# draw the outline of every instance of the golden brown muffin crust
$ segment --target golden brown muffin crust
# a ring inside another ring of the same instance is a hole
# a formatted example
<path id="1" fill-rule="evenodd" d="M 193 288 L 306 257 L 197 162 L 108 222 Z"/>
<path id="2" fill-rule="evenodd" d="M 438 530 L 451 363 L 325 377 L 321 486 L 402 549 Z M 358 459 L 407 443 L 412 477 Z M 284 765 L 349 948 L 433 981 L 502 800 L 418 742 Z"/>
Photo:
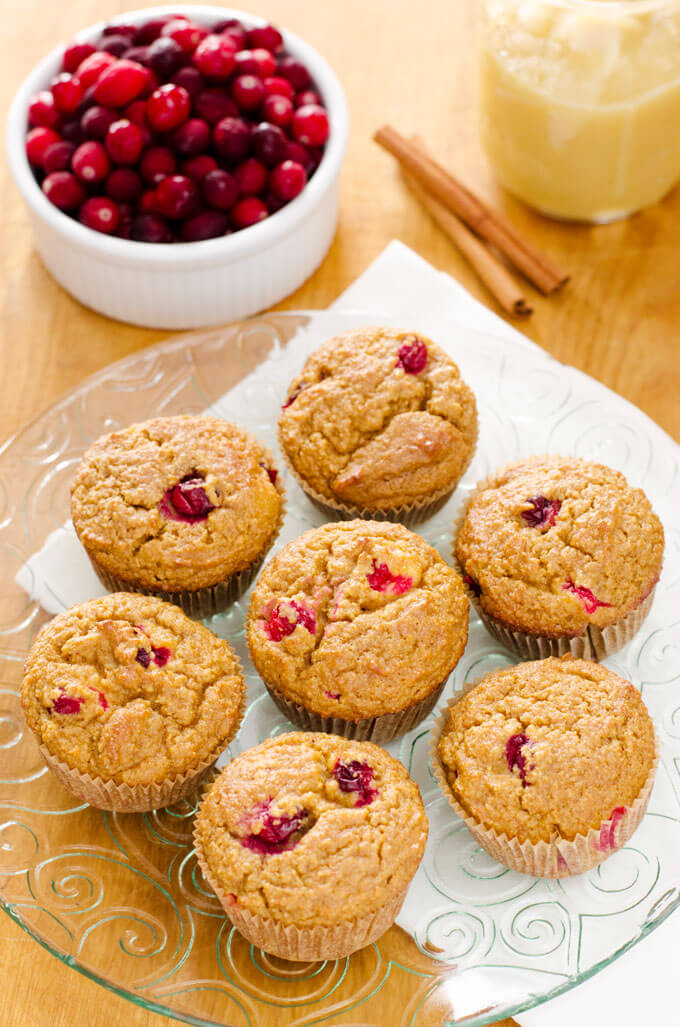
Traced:
<path id="1" fill-rule="evenodd" d="M 348 332 L 327 341 L 314 352 L 289 387 L 287 401 L 279 418 L 279 441 L 294 469 L 317 494 L 340 503 L 377 510 L 410 505 L 448 488 L 453 488 L 468 466 L 477 440 L 477 416 L 474 396 L 447 353 L 423 335 L 377 327 Z M 426 363 L 417 373 L 407 371 L 399 352 L 416 353 L 415 365 L 406 358 L 406 366 L 421 367 L 415 347 L 425 347 Z"/>
<path id="2" fill-rule="evenodd" d="M 158 783 L 187 771 L 212 755 L 230 735 L 239 715 L 244 686 L 237 659 L 228 644 L 183 614 L 178 608 L 153 597 L 119 593 L 79 605 L 58 616 L 41 630 L 27 659 L 22 688 L 22 704 L 28 725 L 53 755 L 77 771 L 130 786 Z"/>
<path id="3" fill-rule="evenodd" d="M 262 572 L 252 596 L 246 629 L 252 659 L 262 678 L 288 698 L 321 715 L 358 719 L 397 712 L 425 697 L 446 679 L 465 649 L 468 627 L 468 602 L 460 578 L 422 538 L 397 524 L 357 520 L 326 525 L 307 532 L 284 547 Z"/>
<path id="4" fill-rule="evenodd" d="M 71 495 L 72 518 L 77 534 L 90 555 L 109 573 L 135 586 L 166 591 L 206 588 L 251 565 L 260 557 L 277 530 L 281 509 L 280 478 L 275 474 L 265 447 L 243 430 L 223 420 L 209 417 L 180 416 L 150 420 L 100 438 L 86 453 L 76 472 Z M 161 511 L 168 490 L 195 476 L 212 508 L 205 518 L 194 523 L 171 519 Z"/>
<path id="5" fill-rule="evenodd" d="M 422 857 L 428 832 L 427 820 L 417 785 L 410 779 L 403 765 L 373 743 L 351 741 L 325 734 L 293 733 L 276 737 L 242 754 L 226 766 L 201 805 L 196 822 L 196 841 L 217 885 L 248 911 L 273 918 L 279 923 L 303 926 L 336 924 L 369 914 L 399 894 L 412 878 Z M 273 825 L 298 827 L 285 842 L 273 846 L 267 843 Z M 363 776 L 364 788 L 344 792 L 339 783 L 342 773 L 337 764 L 346 767 L 346 779 Z"/>
<path id="6" fill-rule="evenodd" d="M 553 637 L 583 635 L 590 623 L 602 627 L 613 624 L 640 604 L 651 591 L 659 578 L 663 559 L 664 531 L 643 491 L 631 488 L 622 474 L 605 466 L 575 458 L 557 456 L 536 458 L 509 466 L 473 498 L 455 544 L 455 554 L 473 589 L 482 589 L 478 599 L 484 611 L 512 628 Z M 553 505 L 540 510 L 545 500 Z"/>
<path id="7" fill-rule="evenodd" d="M 449 784 L 460 804 L 486 827 L 532 843 L 560 838 L 571 840 L 606 821 L 617 807 L 632 805 L 644 785 L 654 762 L 655 746 L 653 723 L 636 687 L 600 665 L 567 657 L 524 663 L 486 676 L 453 706 L 437 748 Z"/>

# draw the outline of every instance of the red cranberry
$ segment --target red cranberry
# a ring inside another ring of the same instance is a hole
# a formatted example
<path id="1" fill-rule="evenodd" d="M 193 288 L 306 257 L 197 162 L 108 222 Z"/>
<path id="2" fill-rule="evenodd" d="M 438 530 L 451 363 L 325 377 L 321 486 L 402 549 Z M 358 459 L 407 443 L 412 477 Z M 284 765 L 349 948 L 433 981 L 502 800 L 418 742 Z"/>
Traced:
<path id="1" fill-rule="evenodd" d="M 250 145 L 250 126 L 241 118 L 227 117 L 222 119 L 214 126 L 213 139 L 215 147 L 219 155 L 229 161 L 235 163 L 241 160 L 247 155 Z"/>
<path id="2" fill-rule="evenodd" d="M 76 696 L 69 696 L 63 693 L 55 698 L 52 705 L 52 711 L 60 715 L 70 715 L 79 713 L 81 705 L 85 702 L 84 698 Z"/>
<path id="3" fill-rule="evenodd" d="M 98 196 L 87 199 L 80 208 L 79 215 L 79 220 L 87 227 L 106 234 L 110 234 L 116 231 L 120 218 L 120 213 L 117 205 L 111 200 L 105 197 Z"/>
<path id="4" fill-rule="evenodd" d="M 155 40 L 160 35 L 163 28 L 170 21 L 176 20 L 176 16 L 172 15 L 166 15 L 149 20 L 137 28 L 133 40 L 134 44 L 140 46 L 149 44 Z"/>
<path id="5" fill-rule="evenodd" d="M 323 106 L 320 95 L 315 90 L 306 90 L 299 93 L 295 98 L 295 105 L 298 107 L 309 105 Z"/>
<path id="6" fill-rule="evenodd" d="M 44 126 L 39 126 L 29 131 L 26 138 L 26 152 L 29 162 L 36 167 L 42 167 L 46 152 L 53 144 L 61 141 L 61 137 L 51 128 Z"/>
<path id="7" fill-rule="evenodd" d="M 360 807 L 372 803 L 378 795 L 378 790 L 371 786 L 374 779 L 374 770 L 369 764 L 356 760 L 345 762 L 338 760 L 334 766 L 333 775 L 338 784 L 341 791 L 345 793 L 358 793 L 355 807 Z"/>
<path id="8" fill-rule="evenodd" d="M 308 72 L 304 65 L 293 57 L 285 57 L 279 62 L 278 69 L 278 74 L 288 80 L 291 84 L 297 93 L 309 87 L 311 80 Z"/>
<path id="9" fill-rule="evenodd" d="M 264 633 L 271 641 L 278 642 L 294 632 L 298 624 L 305 628 L 313 635 L 316 631 L 316 618 L 313 612 L 307 609 L 302 603 L 292 600 L 287 605 L 292 608 L 292 612 L 289 611 L 287 615 L 282 611 L 280 602 L 273 608 L 263 626 Z"/>
<path id="10" fill-rule="evenodd" d="M 270 214 L 274 214 L 284 207 L 289 201 L 284 199 L 269 189 L 264 196 L 264 201 Z"/>
<path id="11" fill-rule="evenodd" d="M 60 113 L 72 113 L 77 110 L 83 98 L 84 88 L 80 80 L 76 77 L 67 73 L 62 73 L 53 80 L 50 87 L 56 108 Z"/>
<path id="12" fill-rule="evenodd" d="M 577 586 L 571 579 L 567 579 L 567 581 L 562 585 L 562 589 L 571 593 L 577 597 L 582 603 L 586 613 L 591 614 L 601 607 L 611 607 L 610 603 L 599 600 L 589 588 L 585 586 Z"/>
<path id="13" fill-rule="evenodd" d="M 121 35 L 131 41 L 133 40 L 137 33 L 137 26 L 129 24 L 117 23 L 106 25 L 102 32 L 102 37 L 105 39 L 112 36 Z"/>
<path id="14" fill-rule="evenodd" d="M 221 34 L 228 35 L 234 42 L 238 50 L 242 49 L 246 46 L 247 40 L 247 31 L 239 20 L 233 18 L 220 21 L 213 27 L 212 32 L 216 34 Z"/>
<path id="15" fill-rule="evenodd" d="M 61 140 L 47 148 L 43 157 L 43 168 L 47 174 L 58 171 L 69 170 L 72 156 L 76 148 L 74 144 L 65 140 Z"/>
<path id="16" fill-rule="evenodd" d="M 174 39 L 160 36 L 149 45 L 147 55 L 148 66 L 161 80 L 167 80 L 186 63 L 186 53 Z"/>
<path id="17" fill-rule="evenodd" d="M 463 577 L 464 582 L 475 596 L 477 597 L 481 596 L 482 590 L 481 585 L 469 574 L 465 573 Z"/>
<path id="18" fill-rule="evenodd" d="M 76 74 L 84 90 L 95 84 L 98 80 L 102 73 L 116 62 L 116 58 L 109 54 L 98 51 L 89 55 L 78 67 Z"/>
<path id="19" fill-rule="evenodd" d="M 138 126 L 126 119 L 120 119 L 112 124 L 108 131 L 105 144 L 109 155 L 115 164 L 126 165 L 133 165 L 137 163 L 142 153 L 144 138 L 142 131 Z"/>
<path id="20" fill-rule="evenodd" d="M 147 68 L 148 60 L 148 54 L 149 48 L 145 46 L 131 46 L 123 54 L 124 59 L 133 61 Z M 144 91 L 143 91 L 139 95 L 143 95 Z"/>
<path id="21" fill-rule="evenodd" d="M 283 48 L 283 38 L 278 29 L 271 25 L 253 28 L 248 31 L 248 43 L 251 47 L 258 48 L 263 48 L 275 54 Z"/>
<path id="22" fill-rule="evenodd" d="M 261 122 L 251 132 L 251 147 L 255 156 L 268 166 L 274 166 L 285 159 L 288 141 L 282 129 L 267 122 Z"/>
<path id="23" fill-rule="evenodd" d="M 82 116 L 80 123 L 83 132 L 89 137 L 101 141 L 105 139 L 111 125 L 120 117 L 116 111 L 97 105 L 89 108 Z"/>
<path id="24" fill-rule="evenodd" d="M 273 94 L 265 97 L 262 106 L 262 116 L 268 122 L 280 128 L 285 128 L 292 120 L 294 109 L 292 101 L 284 96 Z"/>
<path id="25" fill-rule="evenodd" d="M 202 193 L 206 203 L 212 207 L 222 211 L 232 209 L 239 196 L 239 186 L 235 177 L 225 170 L 218 169 L 207 173 L 201 182 Z"/>
<path id="26" fill-rule="evenodd" d="M 228 226 L 227 216 L 222 212 L 215 210 L 206 210 L 183 222 L 181 229 L 181 237 L 184 242 L 193 242 L 222 236 L 226 233 Z"/>
<path id="27" fill-rule="evenodd" d="M 192 54 L 202 40 L 207 34 L 207 30 L 196 25 L 187 19 L 176 18 L 162 26 L 161 37 L 169 37 L 179 44 L 185 53 Z"/>
<path id="28" fill-rule="evenodd" d="M 241 110 L 249 112 L 255 111 L 261 104 L 265 95 L 264 86 L 261 79 L 251 74 L 238 76 L 233 82 L 231 88 L 231 96 L 238 105 Z"/>
<path id="29" fill-rule="evenodd" d="M 288 141 L 286 148 L 285 159 L 293 161 L 302 165 L 309 176 L 314 168 L 314 162 L 309 150 L 301 144 L 294 141 Z"/>
<path id="30" fill-rule="evenodd" d="M 264 219 L 268 216 L 268 211 L 266 206 L 263 201 L 254 196 L 248 196 L 238 202 L 232 209 L 231 213 L 232 223 L 236 229 L 241 229 L 251 226 Z"/>
<path id="31" fill-rule="evenodd" d="M 148 126 L 146 118 L 146 102 L 140 99 L 134 101 L 125 107 L 122 115 L 140 128 L 148 132 Z M 114 119 L 117 120 L 117 115 Z"/>
<path id="32" fill-rule="evenodd" d="M 47 175 L 42 184 L 42 189 L 46 197 L 59 209 L 66 210 L 77 208 L 82 204 L 86 197 L 85 189 L 73 174 L 65 170 L 57 170 Z"/>
<path id="33" fill-rule="evenodd" d="M 176 152 L 182 156 L 193 156 L 202 152 L 209 148 L 212 136 L 210 126 L 205 120 L 197 118 L 190 118 L 176 129 L 172 137 L 172 144 Z"/>
<path id="34" fill-rule="evenodd" d="M 111 168 L 110 161 L 104 146 L 100 143 L 95 141 L 88 141 L 81 144 L 76 150 L 72 159 L 72 167 L 74 172 L 81 181 L 91 185 L 104 180 L 107 176 Z"/>
<path id="35" fill-rule="evenodd" d="M 194 100 L 194 113 L 212 125 L 226 117 L 238 117 L 238 108 L 236 104 L 221 88 L 204 89 Z"/>
<path id="36" fill-rule="evenodd" d="M 215 507 L 210 501 L 203 486 L 204 477 L 193 470 L 178 483 L 167 490 L 159 503 L 159 512 L 169 520 L 191 523 L 195 523 L 206 520 L 209 514 Z"/>
<path id="37" fill-rule="evenodd" d="M 374 558 L 372 561 L 372 571 L 366 576 L 370 588 L 381 593 L 389 593 L 397 595 L 403 594 L 409 591 L 413 585 L 413 579 L 407 576 L 399 575 L 394 575 L 389 569 L 386 563 L 379 563 Z"/>
<path id="38" fill-rule="evenodd" d="M 295 95 L 295 91 L 289 81 L 285 78 L 281 76 L 272 76 L 264 79 L 265 92 L 267 96 L 274 95 L 280 95 L 292 101 Z"/>
<path id="39" fill-rule="evenodd" d="M 267 178 L 267 169 L 262 163 L 254 158 L 249 158 L 236 167 L 234 173 L 240 192 L 243 196 L 256 195 L 260 193 L 264 189 Z"/>
<path id="40" fill-rule="evenodd" d="M 139 169 L 144 182 L 155 186 L 167 176 L 173 174 L 176 170 L 176 160 L 174 154 L 168 147 L 156 146 L 147 149 L 142 156 Z"/>
<path id="41" fill-rule="evenodd" d="M 192 60 L 201 73 L 211 80 L 224 81 L 229 77 L 236 67 L 235 57 L 236 53 L 236 47 L 232 39 L 227 36 L 222 36 L 213 34 L 205 37 L 196 48 Z"/>
<path id="42" fill-rule="evenodd" d="M 306 184 L 307 178 L 306 172 L 303 166 L 293 161 L 286 160 L 274 168 L 270 175 L 269 184 L 275 195 L 286 201 L 290 201 L 300 193 Z"/>
<path id="43" fill-rule="evenodd" d="M 506 761 L 511 772 L 517 767 L 523 788 L 527 786 L 526 775 L 528 770 L 533 768 L 527 767 L 527 759 L 525 754 L 522 750 L 530 743 L 529 737 L 525 734 L 518 733 L 513 735 L 507 740 L 505 749 Z"/>
<path id="44" fill-rule="evenodd" d="M 178 70 L 175 74 L 171 76 L 171 81 L 176 84 L 183 87 L 187 92 L 193 101 L 205 87 L 205 80 L 199 71 L 192 65 L 186 65 Z"/>
<path id="45" fill-rule="evenodd" d="M 131 228 L 131 238 L 135 241 L 160 244 L 171 242 L 171 233 L 166 221 L 161 217 L 152 213 L 144 213 L 139 215 L 133 220 Z"/>
<path id="46" fill-rule="evenodd" d="M 38 126 L 54 128 L 59 124 L 60 118 L 60 114 L 56 107 L 53 95 L 49 90 L 42 90 L 35 95 L 31 100 L 28 111 L 28 121 L 30 126 Z"/>
<path id="47" fill-rule="evenodd" d="M 77 70 L 80 65 L 87 57 L 96 52 L 96 48 L 91 43 L 82 43 L 74 42 L 65 47 L 63 58 L 63 67 L 66 72 L 73 73 Z"/>
<path id="48" fill-rule="evenodd" d="M 119 204 L 126 203 L 133 203 L 138 200 L 142 192 L 142 182 L 138 173 L 131 168 L 121 167 L 113 170 L 106 179 L 105 188 L 109 197 Z"/>
<path id="49" fill-rule="evenodd" d="M 217 169 L 217 163 L 213 157 L 208 154 L 199 154 L 184 161 L 181 166 L 181 173 L 196 181 L 200 181 L 209 173 Z"/>
<path id="50" fill-rule="evenodd" d="M 309 815 L 306 809 L 299 809 L 291 816 L 274 817 L 268 811 L 271 800 L 263 806 L 253 811 L 253 819 L 260 822 L 260 828 L 259 832 L 247 835 L 239 839 L 242 846 L 262 855 L 276 854 L 293 849 L 300 840 L 300 832 L 308 819 Z"/>
<path id="51" fill-rule="evenodd" d="M 62 124 L 60 130 L 61 136 L 69 142 L 77 146 L 86 140 L 86 136 L 82 129 L 79 119 L 72 119 Z"/>
<path id="52" fill-rule="evenodd" d="M 158 214 L 157 194 L 155 188 L 143 191 L 139 199 L 137 211 L 140 214 Z"/>
<path id="53" fill-rule="evenodd" d="M 316 104 L 308 104 L 297 109 L 292 119 L 292 134 L 297 141 L 307 146 L 321 146 L 326 142 L 329 132 L 328 116 L 324 108 Z"/>
<path id="54" fill-rule="evenodd" d="M 148 80 L 148 70 L 138 63 L 130 60 L 118 60 L 103 72 L 98 79 L 94 91 L 94 96 L 97 102 L 105 106 L 116 107 L 123 107 L 136 98 L 142 91 Z"/>
<path id="55" fill-rule="evenodd" d="M 237 74 L 251 74 L 259 77 L 263 79 L 269 77 L 273 76 L 276 70 L 276 62 L 272 54 L 262 48 L 253 50 L 242 50 L 237 53 L 235 61 Z"/>
<path id="56" fill-rule="evenodd" d="M 521 518 L 530 526 L 536 528 L 548 528 L 554 526 L 557 515 L 561 508 L 561 501 L 558 499 L 549 499 L 541 495 L 527 499 L 526 502 L 531 504 L 532 509 L 521 511 Z"/>
<path id="57" fill-rule="evenodd" d="M 99 51 L 109 53 L 118 58 L 122 57 L 130 48 L 130 38 L 121 34 L 113 34 L 102 39 L 98 45 Z"/>
<path id="58" fill-rule="evenodd" d="M 196 185 L 192 180 L 185 176 L 177 175 L 172 175 L 163 179 L 157 187 L 156 191 L 158 210 L 164 216 L 173 220 L 185 219 L 195 213 L 198 203 L 198 193 Z"/>
<path id="59" fill-rule="evenodd" d="M 416 375 L 422 372 L 426 368 L 428 357 L 428 353 L 426 345 L 421 340 L 414 336 L 412 340 L 405 343 L 398 349 L 398 355 L 397 366 L 400 366 L 406 373 Z"/>
<path id="60" fill-rule="evenodd" d="M 190 96 L 184 88 L 168 82 L 153 92 L 147 101 L 147 119 L 151 128 L 156 131 L 167 132 L 178 127 L 186 120 L 189 115 L 191 107 Z"/>

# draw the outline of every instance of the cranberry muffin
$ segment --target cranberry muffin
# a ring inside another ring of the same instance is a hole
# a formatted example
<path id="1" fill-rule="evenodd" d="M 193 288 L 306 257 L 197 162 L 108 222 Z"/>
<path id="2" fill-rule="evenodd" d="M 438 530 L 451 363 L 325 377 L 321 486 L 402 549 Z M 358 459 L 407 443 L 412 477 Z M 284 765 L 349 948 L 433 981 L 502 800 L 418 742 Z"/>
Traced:
<path id="1" fill-rule="evenodd" d="M 599 660 L 628 642 L 647 616 L 662 567 L 665 531 L 642 490 L 631 488 L 622 474 L 606 466 L 572 457 L 542 456 L 512 464 L 479 485 L 466 508 L 454 545 L 454 553 L 474 602 L 492 635 L 527 659 L 567 653 Z"/>
<path id="2" fill-rule="evenodd" d="M 412 728 L 431 712 L 447 679 L 463 652 L 467 641 L 469 604 L 460 578 L 422 538 L 401 525 L 359 520 L 328 524 L 308 532 L 287 544 L 263 570 L 252 595 L 247 618 L 247 636 L 252 660 L 275 702 L 295 725 L 307 730 L 323 730 L 384 743 Z"/>
<path id="3" fill-rule="evenodd" d="M 139 591 L 178 603 L 189 615 L 203 617 L 217 612 L 246 588 L 277 535 L 282 522 L 284 505 L 283 486 L 268 450 L 241 428 L 214 417 L 179 416 L 149 420 L 98 439 L 84 456 L 76 472 L 71 495 L 71 511 L 75 530 L 101 580 L 111 591 Z"/>
<path id="4" fill-rule="evenodd" d="M 150 810 L 170 804 L 194 789 L 235 734 L 244 711 L 245 689 L 238 660 L 228 644 L 171 604 L 150 596 L 120 593 L 78 605 L 50 621 L 39 634 L 27 658 L 21 696 L 26 722 L 37 737 L 44 760 L 66 788 L 96 807 L 124 811 Z"/>
<path id="5" fill-rule="evenodd" d="M 423 855 L 428 831 L 427 819 L 417 785 L 409 777 L 403 765 L 378 746 L 322 734 L 293 733 L 276 737 L 243 753 L 228 764 L 211 787 L 197 814 L 194 835 L 198 862 L 233 923 L 249 942 L 284 960 L 339 959 L 377 939 L 392 925 Z"/>
<path id="6" fill-rule="evenodd" d="M 420 334 L 374 327 L 351 331 L 328 340 L 308 358 L 300 374 L 291 382 L 279 421 L 279 441 L 284 456 L 301 487 L 318 505 L 347 517 L 366 517 L 415 523 L 434 511 L 451 493 L 472 460 L 477 440 L 477 415 L 474 395 L 461 377 L 457 366 L 437 344 Z"/>
<path id="7" fill-rule="evenodd" d="M 566 876 L 586 870 L 607 858 L 630 838 L 644 816 L 656 769 L 656 747 L 653 723 L 637 688 L 599 664 L 566 656 L 524 663 L 486 675 L 443 713 L 433 731 L 433 770 L 448 800 L 482 846 L 505 865 L 542 877 Z"/>

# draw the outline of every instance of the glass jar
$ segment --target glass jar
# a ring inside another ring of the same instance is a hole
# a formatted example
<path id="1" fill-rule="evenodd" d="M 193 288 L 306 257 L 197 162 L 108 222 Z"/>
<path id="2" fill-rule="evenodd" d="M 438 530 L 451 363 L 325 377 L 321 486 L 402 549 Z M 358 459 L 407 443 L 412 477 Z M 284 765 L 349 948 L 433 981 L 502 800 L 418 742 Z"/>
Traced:
<path id="1" fill-rule="evenodd" d="M 501 184 L 536 210 L 558 218 L 605 222 L 621 218 L 661 199 L 680 178 L 680 0 L 484 0 L 480 42 L 480 124 L 483 147 Z"/>

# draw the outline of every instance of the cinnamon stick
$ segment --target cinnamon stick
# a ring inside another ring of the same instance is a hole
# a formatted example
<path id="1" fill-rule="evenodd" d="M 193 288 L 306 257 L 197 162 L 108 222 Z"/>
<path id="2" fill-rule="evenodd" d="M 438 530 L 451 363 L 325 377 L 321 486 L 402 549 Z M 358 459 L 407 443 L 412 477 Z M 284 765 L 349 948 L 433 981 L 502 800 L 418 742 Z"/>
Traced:
<path id="1" fill-rule="evenodd" d="M 375 133 L 374 140 L 394 156 L 407 171 L 449 210 L 458 216 L 477 234 L 493 245 L 545 295 L 553 294 L 568 281 L 568 275 L 557 269 L 545 255 L 524 240 L 509 223 L 492 210 L 439 164 L 390 126 L 384 126 Z"/>

